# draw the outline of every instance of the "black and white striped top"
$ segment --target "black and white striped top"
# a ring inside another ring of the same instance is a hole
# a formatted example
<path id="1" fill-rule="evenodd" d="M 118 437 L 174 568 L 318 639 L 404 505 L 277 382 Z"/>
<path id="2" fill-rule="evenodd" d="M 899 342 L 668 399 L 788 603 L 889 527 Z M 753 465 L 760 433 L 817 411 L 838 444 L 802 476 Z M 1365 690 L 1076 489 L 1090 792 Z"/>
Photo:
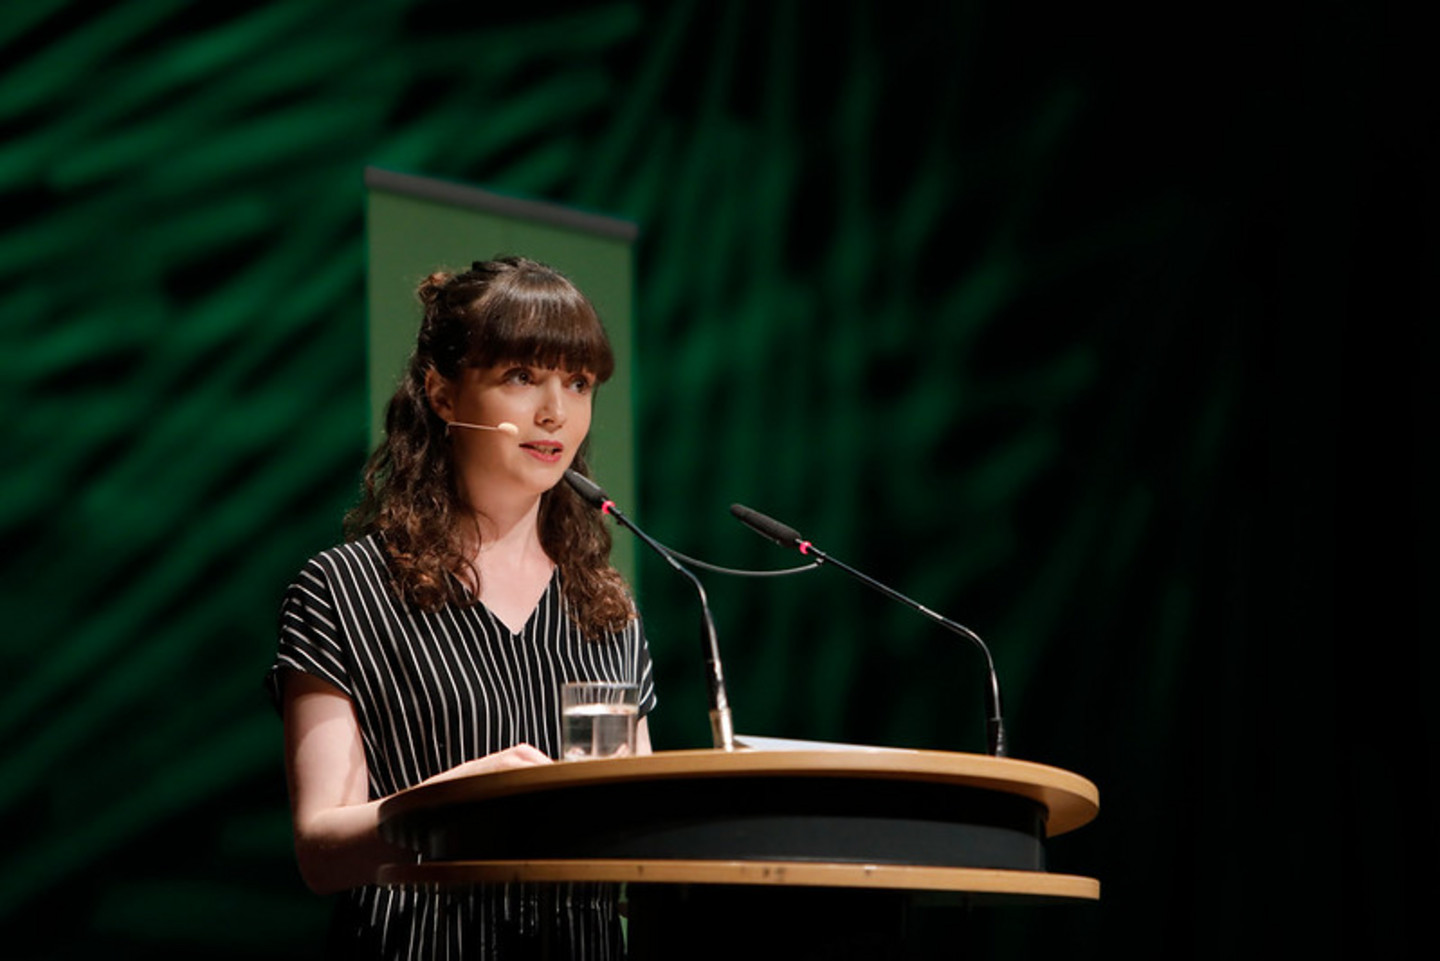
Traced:
<path id="1" fill-rule="evenodd" d="M 268 679 L 277 703 L 283 671 L 301 670 L 333 685 L 352 700 L 363 741 L 373 799 L 385 797 L 463 762 L 525 742 L 556 758 L 560 751 L 559 685 L 570 680 L 624 680 L 640 684 L 640 715 L 648 714 L 656 702 L 650 659 L 638 618 L 623 630 L 598 639 L 585 640 L 569 614 L 558 569 L 523 630 L 515 634 L 481 604 L 425 612 L 398 598 L 391 589 L 384 551 L 373 536 L 323 552 L 309 561 L 285 596 L 281 612 L 279 650 Z M 340 956 L 374 958 L 498 958 L 533 955 L 536 939 L 568 946 L 558 957 L 610 957 L 621 951 L 613 891 L 598 885 L 546 888 L 511 885 L 473 895 L 419 888 L 361 887 L 342 896 L 332 932 Z"/>

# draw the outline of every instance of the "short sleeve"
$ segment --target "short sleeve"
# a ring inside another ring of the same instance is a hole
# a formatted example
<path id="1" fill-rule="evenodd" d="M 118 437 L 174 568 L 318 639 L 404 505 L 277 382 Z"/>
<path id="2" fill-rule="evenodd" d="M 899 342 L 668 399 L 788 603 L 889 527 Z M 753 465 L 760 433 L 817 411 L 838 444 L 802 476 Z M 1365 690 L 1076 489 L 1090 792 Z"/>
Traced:
<path id="1" fill-rule="evenodd" d="M 336 613 L 329 581 L 322 564 L 316 559 L 310 561 L 287 590 L 281 605 L 278 629 L 278 648 L 276 658 L 265 678 L 266 688 L 276 708 L 281 704 L 281 679 L 283 671 L 293 670 L 314 676 L 334 686 L 347 696 L 353 696 L 339 619 Z"/>
<path id="2" fill-rule="evenodd" d="M 654 680 L 653 667 L 643 626 L 637 617 L 633 625 L 637 640 L 636 675 L 639 687 L 639 716 L 647 716 L 656 706 L 658 702 Z"/>

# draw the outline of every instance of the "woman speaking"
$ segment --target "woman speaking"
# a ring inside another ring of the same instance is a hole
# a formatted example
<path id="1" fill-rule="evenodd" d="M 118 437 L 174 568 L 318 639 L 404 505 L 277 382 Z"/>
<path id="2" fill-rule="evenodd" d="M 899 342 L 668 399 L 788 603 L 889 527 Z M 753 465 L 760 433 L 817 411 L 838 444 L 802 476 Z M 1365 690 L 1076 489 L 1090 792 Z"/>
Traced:
<path id="1" fill-rule="evenodd" d="M 559 686 L 573 680 L 623 681 L 640 685 L 639 751 L 650 750 L 645 716 L 656 704 L 650 660 L 632 597 L 609 560 L 610 538 L 599 517 L 562 480 L 565 469 L 586 470 L 581 454 L 590 427 L 594 392 L 613 372 L 614 357 L 594 308 L 566 277 L 538 262 L 510 257 L 476 263 L 465 273 L 430 275 L 417 290 L 424 312 L 414 353 L 386 412 L 385 438 L 366 466 L 362 499 L 346 520 L 347 542 L 311 558 L 287 592 L 281 610 L 279 650 L 268 683 L 284 717 L 287 771 L 297 857 L 305 882 L 319 893 L 341 892 L 328 941 L 332 956 L 350 958 L 621 957 L 623 949 L 614 889 L 607 885 L 506 885 L 472 889 L 376 886 L 379 866 L 415 858 L 378 836 L 378 810 L 385 797 L 425 782 L 554 761 L 560 750 Z"/>

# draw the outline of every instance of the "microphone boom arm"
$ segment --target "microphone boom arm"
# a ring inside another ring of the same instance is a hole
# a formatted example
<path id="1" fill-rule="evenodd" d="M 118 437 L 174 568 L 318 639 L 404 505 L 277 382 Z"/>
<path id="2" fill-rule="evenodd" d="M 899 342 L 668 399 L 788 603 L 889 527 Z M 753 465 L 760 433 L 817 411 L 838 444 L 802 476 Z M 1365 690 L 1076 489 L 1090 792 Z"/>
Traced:
<path id="1" fill-rule="evenodd" d="M 635 525 L 611 503 L 607 512 L 665 560 L 669 565 L 692 583 L 700 597 L 702 618 L 701 638 L 710 706 L 710 716 L 713 745 L 719 750 L 735 751 L 733 720 L 726 693 L 716 631 L 705 590 L 699 578 L 691 571 L 671 556 L 670 552 Z"/>
<path id="2" fill-rule="evenodd" d="M 728 752 L 735 750 L 733 719 L 726 694 L 717 633 L 704 588 L 698 577 L 675 558 L 670 551 L 629 520 L 597 484 L 573 470 L 566 470 L 565 479 L 583 500 L 612 517 L 665 560 L 669 565 L 692 583 L 699 596 L 702 616 L 701 638 L 710 708 L 710 721 L 714 747 Z"/>
<path id="3" fill-rule="evenodd" d="M 783 547 L 797 549 L 803 555 L 813 558 L 819 563 L 832 565 L 887 597 L 915 610 L 942 627 L 971 641 L 984 656 L 988 671 L 988 683 L 985 689 L 985 698 L 987 745 L 989 754 L 996 757 L 1006 757 L 1007 749 L 998 676 L 991 653 L 979 635 L 969 628 L 941 615 L 862 572 L 828 555 L 814 546 L 794 529 L 743 505 L 736 504 L 731 507 L 732 514 L 753 531 Z"/>
<path id="4" fill-rule="evenodd" d="M 991 652 L 978 634 L 969 628 L 934 611 L 854 568 L 833 558 L 806 542 L 800 551 L 821 563 L 833 566 L 882 594 L 911 608 L 940 626 L 967 639 L 976 646 L 985 659 L 988 672 L 988 682 L 985 688 L 986 731 L 988 752 L 991 756 L 1004 757 L 1007 752 L 999 683 Z"/>

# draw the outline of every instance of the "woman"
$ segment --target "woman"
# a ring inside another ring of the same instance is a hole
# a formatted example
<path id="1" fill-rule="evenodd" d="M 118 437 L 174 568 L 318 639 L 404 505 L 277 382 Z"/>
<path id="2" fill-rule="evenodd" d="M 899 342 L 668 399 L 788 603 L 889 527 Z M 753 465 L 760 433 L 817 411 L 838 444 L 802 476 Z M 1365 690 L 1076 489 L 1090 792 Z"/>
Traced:
<path id="1" fill-rule="evenodd" d="M 648 652 L 628 591 L 608 559 L 610 539 L 598 516 L 561 481 L 566 468 L 586 470 L 579 455 L 590 426 L 593 390 L 613 373 L 613 354 L 592 305 L 568 280 L 548 267 L 522 258 L 500 258 L 455 275 L 433 274 L 418 289 L 424 315 L 409 370 L 386 410 L 386 438 L 367 464 L 362 501 L 347 519 L 348 543 L 312 558 L 285 597 L 271 691 L 282 706 L 295 843 L 302 876 L 319 893 L 343 892 L 332 929 L 332 954 L 348 958 L 536 957 L 540 944 L 557 957 L 608 957 L 621 952 L 613 891 L 606 886 L 510 887 L 466 891 L 377 887 L 373 883 L 378 866 L 415 857 L 386 843 L 377 832 L 379 803 L 415 784 L 553 761 L 560 751 L 558 688 L 565 680 L 621 680 L 641 684 L 639 751 L 650 751 L 646 715 L 655 703 Z"/>

